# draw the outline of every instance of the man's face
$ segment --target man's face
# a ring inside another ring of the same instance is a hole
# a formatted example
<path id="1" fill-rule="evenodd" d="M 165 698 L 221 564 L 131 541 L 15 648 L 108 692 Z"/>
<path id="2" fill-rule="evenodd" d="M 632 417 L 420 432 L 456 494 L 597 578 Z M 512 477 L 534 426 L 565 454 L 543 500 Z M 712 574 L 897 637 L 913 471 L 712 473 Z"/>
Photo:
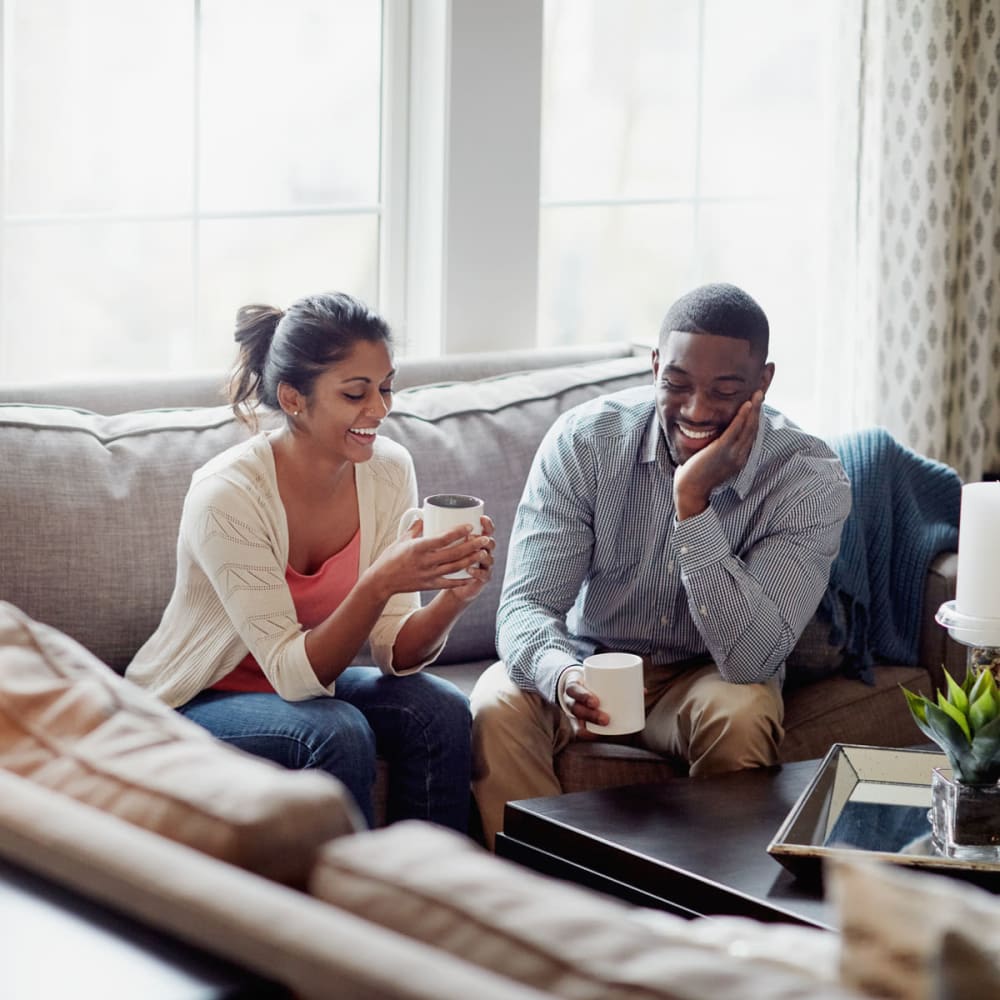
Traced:
<path id="1" fill-rule="evenodd" d="M 652 353 L 657 413 L 673 461 L 679 465 L 717 439 L 730 424 L 740 407 L 758 389 L 766 393 L 773 376 L 774 366 L 753 355 L 748 341 L 720 335 L 671 331 L 660 343 L 660 347 Z"/>

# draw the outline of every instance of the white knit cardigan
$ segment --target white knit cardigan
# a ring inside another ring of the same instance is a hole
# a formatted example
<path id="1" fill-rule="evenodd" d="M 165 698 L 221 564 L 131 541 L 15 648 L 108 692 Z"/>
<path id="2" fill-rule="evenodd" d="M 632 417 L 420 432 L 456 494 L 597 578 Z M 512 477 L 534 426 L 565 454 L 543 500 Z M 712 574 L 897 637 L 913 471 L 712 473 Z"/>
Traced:
<path id="1" fill-rule="evenodd" d="M 335 684 L 324 686 L 317 679 L 305 653 L 305 630 L 300 626 L 285 577 L 289 547 L 288 525 L 277 485 L 274 456 L 266 434 L 259 434 L 212 459 L 193 474 L 182 512 L 177 548 L 175 588 L 158 627 L 129 664 L 125 676 L 176 708 L 227 675 L 250 651 L 277 693 L 289 701 L 334 695 Z M 359 575 L 397 538 L 401 514 L 418 503 L 412 459 L 403 447 L 377 436 L 372 459 L 355 466 L 360 522 Z M 427 664 L 396 672 L 391 655 L 397 634 L 408 616 L 420 607 L 419 593 L 395 594 L 386 605 L 369 638 L 372 661 L 386 673 L 412 673 Z"/>

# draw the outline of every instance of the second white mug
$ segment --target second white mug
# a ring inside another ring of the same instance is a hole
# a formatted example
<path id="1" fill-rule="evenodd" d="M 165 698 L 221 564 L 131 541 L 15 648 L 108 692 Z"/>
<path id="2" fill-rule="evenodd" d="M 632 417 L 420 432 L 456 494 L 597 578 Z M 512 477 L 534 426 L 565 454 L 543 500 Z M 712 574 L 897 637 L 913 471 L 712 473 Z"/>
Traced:
<path id="1" fill-rule="evenodd" d="M 622 735 L 643 730 L 645 723 L 645 707 L 643 673 L 643 659 L 637 655 L 628 653 L 605 652 L 593 655 L 584 660 L 584 685 L 599 698 L 601 710 L 609 716 L 609 724 L 604 727 L 588 721 L 585 727 L 592 733 L 603 735 Z"/>
<path id="2" fill-rule="evenodd" d="M 410 508 L 402 515 L 400 523 L 400 533 L 406 531 L 418 517 L 423 520 L 423 538 L 438 536 L 464 524 L 472 524 L 472 534 L 482 534 L 481 518 L 484 512 L 484 500 L 470 495 L 443 493 L 427 496 L 421 508 Z M 471 575 L 465 570 L 461 570 L 445 575 L 448 579 L 467 579 Z"/>

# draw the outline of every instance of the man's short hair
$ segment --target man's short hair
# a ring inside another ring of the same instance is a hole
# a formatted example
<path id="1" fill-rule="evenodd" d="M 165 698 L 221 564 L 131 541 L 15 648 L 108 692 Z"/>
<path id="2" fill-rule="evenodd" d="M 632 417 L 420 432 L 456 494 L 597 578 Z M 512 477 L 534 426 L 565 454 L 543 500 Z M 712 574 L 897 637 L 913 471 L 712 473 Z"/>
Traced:
<path id="1" fill-rule="evenodd" d="M 769 346 L 769 325 L 766 315 L 758 303 L 746 292 L 734 285 L 725 283 L 711 283 L 699 287 L 685 294 L 670 307 L 661 325 L 659 336 L 660 343 L 673 331 L 720 335 L 749 341 L 751 352 L 766 360 Z"/>

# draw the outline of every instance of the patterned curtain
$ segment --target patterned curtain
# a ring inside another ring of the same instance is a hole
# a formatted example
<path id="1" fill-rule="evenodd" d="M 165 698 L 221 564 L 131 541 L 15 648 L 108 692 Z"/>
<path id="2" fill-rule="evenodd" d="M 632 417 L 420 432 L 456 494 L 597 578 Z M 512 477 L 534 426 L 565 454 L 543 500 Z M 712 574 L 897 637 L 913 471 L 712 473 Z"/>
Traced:
<path id="1" fill-rule="evenodd" d="M 841 249 L 827 268 L 830 285 L 823 308 L 828 325 L 819 360 L 829 374 L 824 423 L 841 429 L 879 424 L 915 451 L 953 466 L 966 482 L 1000 470 L 1000 36 L 1000 4 L 995 0 L 850 0 L 843 5 L 834 70 L 840 102 L 836 141 L 831 152 L 834 183 L 830 232 L 831 246 Z"/>

